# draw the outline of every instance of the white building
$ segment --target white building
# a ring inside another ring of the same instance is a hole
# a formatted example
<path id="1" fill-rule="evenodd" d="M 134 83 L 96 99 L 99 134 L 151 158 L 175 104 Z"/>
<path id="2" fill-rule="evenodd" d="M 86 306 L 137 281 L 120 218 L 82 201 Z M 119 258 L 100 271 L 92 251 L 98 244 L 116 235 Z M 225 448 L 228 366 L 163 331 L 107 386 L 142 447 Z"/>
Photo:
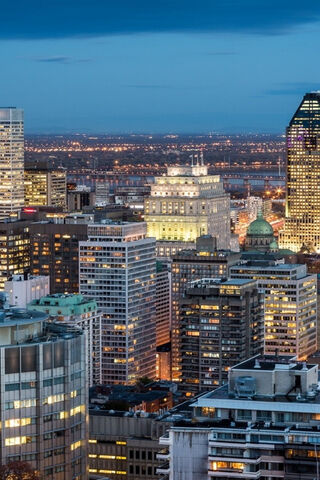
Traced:
<path id="1" fill-rule="evenodd" d="M 229 383 L 198 398 L 192 406 L 194 410 L 192 421 L 182 421 L 171 427 L 168 433 L 160 438 L 160 444 L 163 448 L 157 459 L 165 461 L 156 471 L 168 480 L 207 480 L 212 479 L 311 480 L 318 478 L 319 469 L 320 419 L 320 398 L 318 386 L 318 366 L 297 362 L 294 357 L 258 356 L 235 366 L 229 371 Z"/>
<path id="2" fill-rule="evenodd" d="M 27 304 L 36 299 L 38 299 L 49 294 L 50 292 L 50 280 L 49 276 L 33 276 L 29 275 L 26 279 L 24 275 L 13 275 L 11 280 L 5 282 L 4 290 L 8 295 L 8 300 L 10 305 L 22 308 L 26 308 Z"/>
<path id="3" fill-rule="evenodd" d="M 96 206 L 105 206 L 109 204 L 110 186 L 108 181 L 106 180 L 97 180 L 95 184 L 95 202 Z"/>
<path id="4" fill-rule="evenodd" d="M 157 238 L 157 257 L 169 257 L 182 249 L 194 248 L 196 239 L 203 235 L 210 234 L 217 238 L 217 249 L 230 249 L 230 197 L 225 192 L 219 175 L 209 175 L 207 166 L 203 165 L 189 166 L 168 167 L 166 175 L 155 178 L 155 184 L 151 184 L 151 194 L 145 201 L 145 220 L 148 226 L 148 236 Z"/>
<path id="5" fill-rule="evenodd" d="M 107 384 L 120 383 L 134 383 L 137 378 L 144 376 L 155 378 L 156 374 L 156 338 L 155 283 L 156 268 L 155 253 L 155 239 L 146 237 L 147 229 L 145 223 L 130 223 L 111 222 L 88 225 L 88 241 L 79 241 L 79 264 L 80 272 L 79 277 L 80 293 L 88 297 L 96 300 L 99 308 L 103 312 L 101 337 L 102 345 L 102 356 L 101 360 L 102 374 L 102 382 Z"/>
<path id="6" fill-rule="evenodd" d="M 23 110 L 12 107 L 0 108 L 0 218 L 8 217 L 12 214 L 16 214 L 24 205 L 24 117 Z"/>
<path id="7" fill-rule="evenodd" d="M 230 267 L 230 278 L 241 278 L 254 279 L 258 281 L 258 286 L 264 291 L 265 313 L 265 339 L 264 350 L 265 354 L 273 354 L 277 352 L 282 355 L 295 355 L 299 359 L 305 359 L 317 350 L 317 279 L 315 274 L 308 275 L 306 265 L 285 264 L 277 262 L 258 261 L 254 262 L 246 262 Z"/>

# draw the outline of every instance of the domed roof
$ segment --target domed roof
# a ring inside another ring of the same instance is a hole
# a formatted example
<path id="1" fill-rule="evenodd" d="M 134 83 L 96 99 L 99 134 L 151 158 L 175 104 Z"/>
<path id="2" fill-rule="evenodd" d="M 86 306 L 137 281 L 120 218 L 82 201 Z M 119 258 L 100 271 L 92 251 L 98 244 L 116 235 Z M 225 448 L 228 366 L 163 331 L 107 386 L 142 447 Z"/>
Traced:
<path id="1" fill-rule="evenodd" d="M 277 250 L 278 248 L 278 244 L 276 240 L 274 239 L 273 239 L 269 246 L 270 250 Z"/>
<path id="2" fill-rule="evenodd" d="M 273 236 L 274 234 L 272 226 L 264 219 L 261 210 L 259 213 L 258 211 L 257 219 L 252 222 L 249 226 L 247 231 L 247 235 L 254 236 Z"/>

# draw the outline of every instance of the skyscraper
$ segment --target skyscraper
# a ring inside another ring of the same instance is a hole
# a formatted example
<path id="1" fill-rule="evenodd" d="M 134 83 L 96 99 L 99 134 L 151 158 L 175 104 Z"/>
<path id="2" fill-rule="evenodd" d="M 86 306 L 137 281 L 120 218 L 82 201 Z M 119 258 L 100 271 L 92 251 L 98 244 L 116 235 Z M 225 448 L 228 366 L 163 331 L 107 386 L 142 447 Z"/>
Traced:
<path id="1" fill-rule="evenodd" d="M 181 307 L 180 318 L 181 389 L 189 394 L 197 394 L 202 391 L 210 390 L 227 382 L 229 368 L 237 363 L 263 351 L 263 294 L 259 291 L 257 281 L 242 279 L 225 280 L 208 278 L 194 281 L 189 284 L 184 296 L 180 301 Z"/>
<path id="2" fill-rule="evenodd" d="M 102 382 L 107 384 L 120 383 L 134 383 L 139 377 L 146 376 L 154 379 L 156 375 L 156 312 L 155 307 L 156 293 L 155 280 L 156 272 L 155 249 L 155 238 L 146 238 L 146 223 L 110 222 L 109 223 L 93 224 L 88 226 L 88 240 L 79 242 L 80 291 L 84 296 L 95 299 L 103 314 L 101 335 L 102 347 L 101 365 L 102 373 Z"/>
<path id="3" fill-rule="evenodd" d="M 148 226 L 148 236 L 157 238 L 157 256 L 162 257 L 169 257 L 182 249 L 195 247 L 196 238 L 202 235 L 209 234 L 217 238 L 217 249 L 230 249 L 230 197 L 225 192 L 219 175 L 208 175 L 208 166 L 202 165 L 168 167 L 166 175 L 155 178 L 155 184 L 151 186 L 151 194 L 145 201 L 145 220 Z"/>
<path id="4" fill-rule="evenodd" d="M 299 251 L 303 245 L 311 251 L 320 251 L 320 191 L 319 187 L 320 169 L 320 91 L 306 94 L 294 115 L 287 129 L 287 176 L 286 199 L 286 216 L 284 229 L 280 236 L 280 247 L 290 249 L 294 251 Z"/>
<path id="5" fill-rule="evenodd" d="M 24 123 L 23 110 L 10 107 L 5 108 L 0 108 L 0 218 L 6 217 L 19 211 L 24 206 Z"/>

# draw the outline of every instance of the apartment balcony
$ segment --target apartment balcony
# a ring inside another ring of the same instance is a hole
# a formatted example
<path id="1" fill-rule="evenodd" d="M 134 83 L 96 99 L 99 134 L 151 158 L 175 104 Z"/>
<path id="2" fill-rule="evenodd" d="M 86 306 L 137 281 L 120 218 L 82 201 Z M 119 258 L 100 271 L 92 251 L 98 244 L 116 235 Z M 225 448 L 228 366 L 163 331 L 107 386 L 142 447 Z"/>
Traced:
<path id="1" fill-rule="evenodd" d="M 161 475 L 161 474 L 165 475 L 169 475 L 170 471 L 170 463 L 168 462 L 166 462 L 157 467 L 156 473 Z"/>
<path id="2" fill-rule="evenodd" d="M 165 448 L 161 450 L 157 453 L 157 459 L 160 460 L 169 460 L 170 454 L 170 453 L 168 448 Z"/>
<path id="3" fill-rule="evenodd" d="M 170 435 L 168 431 L 167 433 L 166 433 L 162 436 L 159 438 L 159 444 L 161 445 L 165 445 L 169 446 L 171 444 Z"/>

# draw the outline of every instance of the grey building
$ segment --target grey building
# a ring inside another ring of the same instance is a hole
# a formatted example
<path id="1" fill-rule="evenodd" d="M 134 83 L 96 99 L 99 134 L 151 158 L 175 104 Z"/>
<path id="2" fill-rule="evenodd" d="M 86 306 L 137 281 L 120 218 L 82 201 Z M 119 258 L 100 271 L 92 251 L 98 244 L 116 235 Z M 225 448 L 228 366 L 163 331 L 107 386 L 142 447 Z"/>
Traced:
<path id="1" fill-rule="evenodd" d="M 85 335 L 79 330 L 55 324 L 46 324 L 47 314 L 18 308 L 9 308 L 5 300 L 1 296 L 0 325 L 1 412 L 2 439 L 0 449 L 0 463 L 4 464 L 10 461 L 27 461 L 39 472 L 42 478 L 56 480 L 85 480 L 87 476 L 87 386 L 86 368 L 87 360 Z"/>

